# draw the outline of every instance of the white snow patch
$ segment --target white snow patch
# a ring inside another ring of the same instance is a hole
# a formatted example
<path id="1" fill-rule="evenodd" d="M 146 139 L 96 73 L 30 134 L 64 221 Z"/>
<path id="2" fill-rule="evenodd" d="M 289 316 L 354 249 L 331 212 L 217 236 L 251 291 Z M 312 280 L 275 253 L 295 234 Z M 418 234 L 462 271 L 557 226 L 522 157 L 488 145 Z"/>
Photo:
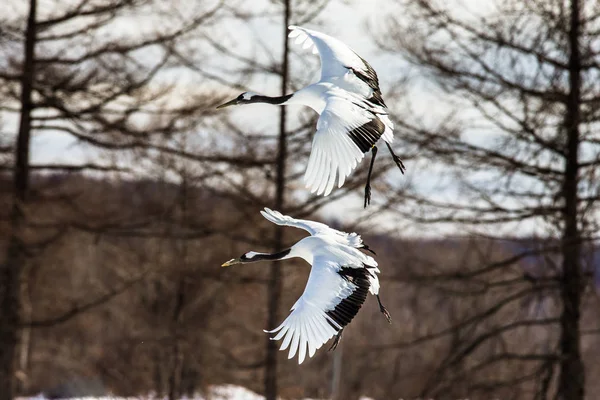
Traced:
<path id="1" fill-rule="evenodd" d="M 182 400 L 264 400 L 264 397 L 246 388 L 235 385 L 222 385 L 218 386 L 212 386 L 206 395 L 196 395 L 190 398 L 185 396 Z M 113 396 L 95 397 L 81 397 L 66 399 L 64 400 L 167 400 L 166 396 L 163 398 L 153 395 L 145 395 L 147 396 L 131 397 L 117 397 Z M 18 397 L 14 400 L 46 400 L 42 393 L 33 397 Z M 363 396 L 358 400 L 375 400 L 369 397 Z M 320 400 L 306 398 L 302 400 Z"/>
<path id="2" fill-rule="evenodd" d="M 207 400 L 264 400 L 263 396 L 257 394 L 246 388 L 234 385 L 223 385 L 210 388 L 210 394 Z"/>

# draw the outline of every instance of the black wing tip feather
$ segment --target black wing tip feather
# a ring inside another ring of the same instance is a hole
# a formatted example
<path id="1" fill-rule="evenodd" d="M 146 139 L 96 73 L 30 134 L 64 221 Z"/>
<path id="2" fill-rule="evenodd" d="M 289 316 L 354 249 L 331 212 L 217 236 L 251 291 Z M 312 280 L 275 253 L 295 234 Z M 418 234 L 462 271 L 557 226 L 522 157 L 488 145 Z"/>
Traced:
<path id="1" fill-rule="evenodd" d="M 383 100 L 379 85 L 378 77 L 376 72 L 372 66 L 363 58 L 359 55 L 355 53 L 356 56 L 363 62 L 365 69 L 363 70 L 358 70 L 354 68 L 349 68 L 357 77 L 368 85 L 373 90 L 373 94 L 371 98 L 367 99 L 371 103 L 387 108 L 387 107 Z"/>
<path id="2" fill-rule="evenodd" d="M 365 68 L 364 71 L 360 71 L 360 73 L 364 75 L 369 80 L 368 84 L 374 89 L 379 89 L 379 83 L 377 74 L 373 67 L 362 57 L 359 55 L 355 53 L 355 54 L 363 63 Z"/>
<path id="3" fill-rule="evenodd" d="M 379 89 L 378 89 L 374 91 L 372 97 L 368 99 L 367 100 L 372 103 L 383 107 L 387 108 L 387 106 L 384 102 L 382 95 Z"/>
<path id="4" fill-rule="evenodd" d="M 375 251 L 373 250 L 367 245 L 363 243 L 362 247 L 361 247 L 362 249 L 371 253 L 374 255 L 377 255 Z"/>

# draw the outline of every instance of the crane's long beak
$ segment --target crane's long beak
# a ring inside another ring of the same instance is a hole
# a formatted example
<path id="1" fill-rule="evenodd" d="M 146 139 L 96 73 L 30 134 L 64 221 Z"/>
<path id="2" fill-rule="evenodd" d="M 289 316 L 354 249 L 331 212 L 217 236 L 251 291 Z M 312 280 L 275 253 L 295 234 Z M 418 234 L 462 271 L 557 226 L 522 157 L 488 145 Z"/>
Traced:
<path id="1" fill-rule="evenodd" d="M 221 267 L 227 267 L 232 265 L 241 263 L 241 261 L 238 257 L 238 259 L 232 259 L 222 264 Z"/>
<path id="2" fill-rule="evenodd" d="M 236 97 L 236 99 L 234 99 L 218 106 L 215 108 L 220 109 L 230 106 L 235 105 L 236 105 L 240 102 L 239 101 Z"/>

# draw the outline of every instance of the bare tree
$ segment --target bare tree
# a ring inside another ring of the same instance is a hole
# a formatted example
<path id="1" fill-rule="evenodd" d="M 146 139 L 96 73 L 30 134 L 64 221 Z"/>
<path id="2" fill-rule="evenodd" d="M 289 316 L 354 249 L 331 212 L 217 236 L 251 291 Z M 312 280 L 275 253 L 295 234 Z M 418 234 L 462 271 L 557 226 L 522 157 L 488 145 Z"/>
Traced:
<path id="1" fill-rule="evenodd" d="M 420 223 L 453 226 L 461 232 L 477 232 L 500 241 L 503 228 L 509 238 L 522 228 L 534 239 L 528 241 L 508 241 L 518 255 L 482 266 L 477 270 L 439 274 L 432 271 L 421 273 L 431 278 L 464 281 L 479 280 L 485 285 L 499 284 L 491 274 L 521 268 L 517 262 L 529 256 L 539 260 L 532 271 L 518 272 L 522 276 L 504 281 L 506 296 L 490 305 L 478 318 L 464 316 L 438 334 L 452 335 L 467 328 L 475 330 L 489 317 L 496 317 L 502 308 L 538 293 L 541 298 L 557 300 L 559 307 L 546 309 L 548 317 L 526 314 L 520 320 L 507 322 L 471 336 L 461 336 L 462 345 L 455 345 L 439 368 L 474 359 L 473 350 L 485 343 L 499 339 L 505 347 L 507 332 L 529 324 L 541 327 L 547 332 L 558 327 L 561 337 L 547 336 L 545 349 L 516 354 L 506 347 L 500 356 L 494 351 L 481 366 L 495 364 L 499 370 L 504 362 L 528 363 L 532 367 L 506 381 L 493 381 L 487 376 L 463 390 L 497 390 L 511 386 L 524 388 L 532 381 L 537 398 L 546 398 L 554 392 L 559 399 L 584 399 L 585 376 L 581 350 L 581 306 L 590 282 L 583 260 L 584 253 L 594 249 L 586 244 L 596 240 L 598 185 L 594 177 L 599 164 L 596 103 L 598 99 L 598 53 L 592 44 L 597 38 L 597 6 L 574 0 L 563 3 L 542 0 L 530 2 L 495 2 L 476 11 L 422 0 L 402 3 L 402 17 L 394 18 L 387 25 L 389 37 L 381 41 L 385 48 L 402 53 L 438 84 L 430 89 L 449 102 L 440 101 L 439 123 L 425 123 L 421 113 L 402 115 L 399 122 L 406 145 L 415 148 L 424 159 L 438 161 L 431 170 L 423 163 L 422 177 L 433 177 L 458 190 L 432 196 L 417 185 L 399 192 L 390 198 L 387 208 Z M 451 370 L 431 378 L 423 392 L 436 394 Z M 482 299 L 491 296 L 487 289 L 481 292 Z M 517 289 L 529 281 L 531 287 Z"/>
<path id="2" fill-rule="evenodd" d="M 169 105 L 170 87 L 156 83 L 157 76 L 169 69 L 173 51 L 179 42 L 210 23 L 221 7 L 220 3 L 213 4 L 211 8 L 198 8 L 184 16 L 171 9 L 161 9 L 159 2 L 120 0 L 98 3 L 85 0 L 56 7 L 49 5 L 37 11 L 37 2 L 32 0 L 26 18 L 7 14 L 1 22 L 5 36 L 0 44 L 5 59 L 0 78 L 3 96 L 0 106 L 3 116 L 20 119 L 19 131 L 15 134 L 12 211 L 10 217 L 10 238 L 5 260 L 2 265 L 3 277 L 0 292 L 1 325 L 0 390 L 2 398 L 12 398 L 14 393 L 12 383 L 15 372 L 15 352 L 19 328 L 32 325 L 21 317 L 21 285 L 27 264 L 35 252 L 56 241 L 70 228 L 107 233 L 142 227 L 139 221 L 125 221 L 126 216 L 113 213 L 101 222 L 93 221 L 87 210 L 77 207 L 78 216 L 66 221 L 60 218 L 54 220 L 34 218 L 32 210 L 37 206 L 29 200 L 31 170 L 67 172 L 89 171 L 110 174 L 132 171 L 114 164 L 66 162 L 47 165 L 30 165 L 31 138 L 37 133 L 66 134 L 93 147 L 112 152 L 154 148 L 153 139 L 174 134 L 186 128 L 179 122 L 181 116 L 190 115 L 207 101 L 206 97 L 198 96 L 195 102 L 182 106 Z M 171 22 L 167 29 L 156 29 L 143 35 L 105 35 L 111 29 L 133 15 L 137 10 Z M 69 311 L 53 321 L 58 323 L 87 310 L 91 305 L 104 303 L 99 300 Z M 25 327 L 23 348 L 27 349 L 30 335 Z M 157 144 L 166 153 L 175 151 Z M 64 204 L 72 205 L 71 198 L 64 198 Z M 151 117 L 153 124 L 146 123 Z M 148 58 L 153 51 L 156 56 Z"/>
<path id="3" fill-rule="evenodd" d="M 21 108 L 19 130 L 17 138 L 13 184 L 14 188 L 12 210 L 10 216 L 11 232 L 6 257 L 1 266 L 2 270 L 2 277 L 0 285 L 0 345 L 2 349 L 0 359 L 0 400 L 11 400 L 14 396 L 13 380 L 15 368 L 15 355 L 18 343 L 18 332 L 20 325 L 20 314 L 21 304 L 20 300 L 21 278 L 26 262 L 27 254 L 23 241 L 23 234 L 25 223 L 23 209 L 26 205 L 29 188 L 29 155 L 31 120 L 33 107 L 32 100 L 33 81 L 35 70 L 35 61 L 36 19 L 37 5 L 36 0 L 30 0 L 25 39 L 23 72 L 21 76 L 21 87 L 20 102 Z"/>

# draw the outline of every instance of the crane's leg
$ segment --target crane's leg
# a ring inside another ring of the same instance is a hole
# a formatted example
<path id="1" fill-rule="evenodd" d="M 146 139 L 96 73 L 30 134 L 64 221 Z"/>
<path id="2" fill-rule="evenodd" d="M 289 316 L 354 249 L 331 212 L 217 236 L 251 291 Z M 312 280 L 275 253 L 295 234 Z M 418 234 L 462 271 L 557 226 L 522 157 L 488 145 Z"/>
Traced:
<path id="1" fill-rule="evenodd" d="M 389 323 L 391 324 L 391 317 L 389 313 L 386 308 L 382 305 L 380 298 L 380 297 L 377 293 L 376 297 L 378 301 L 380 308 L 380 310 L 384 315 Z"/>
<path id="2" fill-rule="evenodd" d="M 370 183 L 372 170 L 377 153 L 378 150 L 376 146 L 373 146 L 371 150 L 372 156 L 370 165 L 368 173 L 367 182 L 365 188 L 364 208 L 365 208 L 370 204 L 371 194 L 371 188 Z"/>
<path id="3" fill-rule="evenodd" d="M 343 327 L 337 334 L 334 340 L 334 342 L 328 351 L 334 351 L 337 347 L 342 337 Z"/>
<path id="4" fill-rule="evenodd" d="M 406 169 L 403 163 L 399 157 L 394 153 L 392 148 L 391 148 L 390 144 L 386 142 L 387 147 L 392 156 L 394 161 L 400 170 L 403 175 L 406 170 Z"/>

